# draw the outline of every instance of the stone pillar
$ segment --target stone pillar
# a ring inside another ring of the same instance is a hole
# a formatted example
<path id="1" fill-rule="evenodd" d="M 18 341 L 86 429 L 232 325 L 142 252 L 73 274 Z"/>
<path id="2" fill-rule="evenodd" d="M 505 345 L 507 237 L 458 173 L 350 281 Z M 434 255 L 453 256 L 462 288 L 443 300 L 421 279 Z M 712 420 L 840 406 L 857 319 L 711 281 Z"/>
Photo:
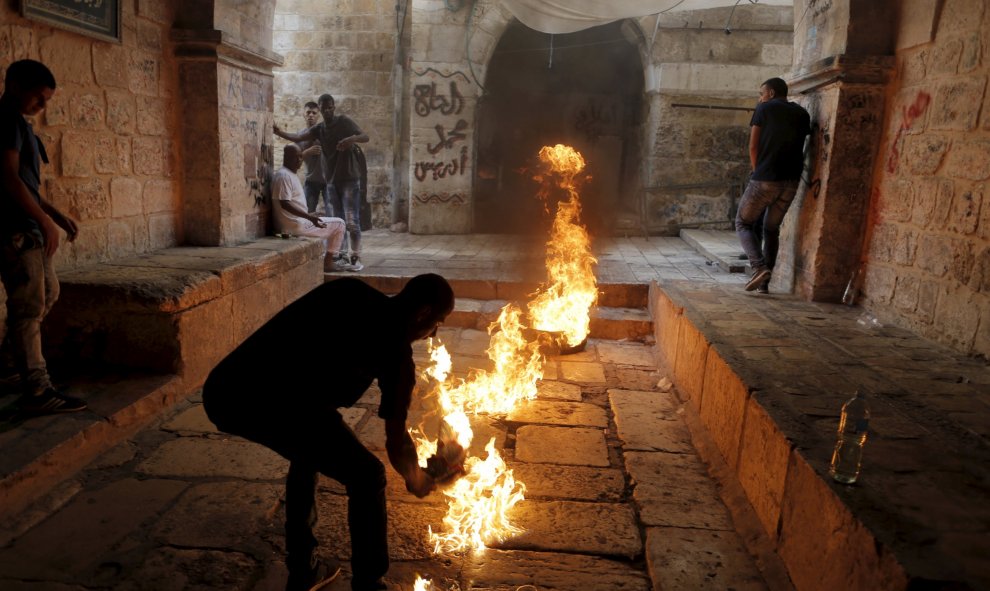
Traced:
<path id="1" fill-rule="evenodd" d="M 859 264 L 868 215 L 872 177 L 880 143 L 884 116 L 885 86 L 895 64 L 892 56 L 835 56 L 821 61 L 796 74 L 789 82 L 791 99 L 805 107 L 812 116 L 811 167 L 781 231 L 781 246 L 774 274 L 776 282 L 793 285 L 795 293 L 807 299 L 818 301 L 838 301 Z"/>
<path id="2" fill-rule="evenodd" d="M 409 232 L 421 234 L 458 234 L 471 232 L 473 227 L 473 209 L 472 205 L 474 130 L 476 99 L 476 89 L 467 76 L 458 70 L 449 74 L 439 72 L 427 64 L 413 64 L 411 75 L 412 95 L 411 99 L 410 160 L 410 195 Z"/>
<path id="3" fill-rule="evenodd" d="M 267 231 L 268 208 L 265 199 L 272 163 L 273 68 L 282 65 L 280 56 L 258 46 L 251 49 L 235 44 L 228 33 L 210 28 L 175 28 L 172 35 L 177 56 L 181 97 L 184 185 L 183 211 L 185 236 L 188 244 L 202 246 L 231 245 L 265 235 Z"/>

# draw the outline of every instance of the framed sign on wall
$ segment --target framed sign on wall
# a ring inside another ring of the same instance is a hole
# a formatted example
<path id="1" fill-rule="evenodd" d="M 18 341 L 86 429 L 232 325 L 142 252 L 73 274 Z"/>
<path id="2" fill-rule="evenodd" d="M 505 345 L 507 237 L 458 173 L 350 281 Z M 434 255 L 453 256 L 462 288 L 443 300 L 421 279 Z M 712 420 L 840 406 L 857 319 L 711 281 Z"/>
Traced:
<path id="1" fill-rule="evenodd" d="M 117 43 L 121 42 L 121 0 L 21 0 L 21 13 L 24 17 L 74 32 Z"/>

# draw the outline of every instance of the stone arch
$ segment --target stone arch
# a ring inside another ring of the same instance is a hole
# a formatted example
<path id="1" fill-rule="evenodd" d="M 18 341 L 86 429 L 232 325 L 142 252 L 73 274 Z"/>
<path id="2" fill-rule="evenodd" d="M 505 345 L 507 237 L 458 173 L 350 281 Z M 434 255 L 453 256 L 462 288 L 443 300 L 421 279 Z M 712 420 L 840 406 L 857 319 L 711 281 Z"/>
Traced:
<path id="1" fill-rule="evenodd" d="M 644 90 L 643 35 L 634 21 L 623 20 L 565 35 L 550 35 L 533 31 L 513 19 L 504 26 L 496 42 L 492 42 L 485 74 L 485 91 L 477 106 L 477 159 L 474 189 L 476 231 L 520 233 L 539 231 L 542 205 L 535 197 L 536 185 L 530 180 L 540 146 L 561 142 L 576 147 L 585 157 L 591 179 L 582 190 L 585 218 L 593 233 L 610 234 L 617 213 L 625 210 L 634 216 L 638 214 L 639 168 Z"/>

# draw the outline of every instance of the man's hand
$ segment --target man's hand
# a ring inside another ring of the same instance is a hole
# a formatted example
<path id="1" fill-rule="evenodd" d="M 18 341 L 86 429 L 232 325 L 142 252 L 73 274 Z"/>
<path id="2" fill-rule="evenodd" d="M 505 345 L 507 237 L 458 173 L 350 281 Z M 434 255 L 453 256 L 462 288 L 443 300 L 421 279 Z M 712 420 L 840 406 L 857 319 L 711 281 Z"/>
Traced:
<path id="1" fill-rule="evenodd" d="M 73 242 L 76 238 L 78 234 L 78 227 L 76 221 L 65 215 L 60 211 L 54 208 L 48 213 L 56 225 L 60 227 L 66 232 L 68 241 Z"/>
<path id="2" fill-rule="evenodd" d="M 44 239 L 44 250 L 46 257 L 50 258 L 54 256 L 59 246 L 60 239 L 58 229 L 56 225 L 50 217 L 45 217 L 40 224 L 40 228 Z"/>
<path id="3" fill-rule="evenodd" d="M 310 220 L 314 225 L 315 227 L 320 228 L 325 228 L 326 224 L 320 217 L 315 215 L 311 215 Z"/>
<path id="4" fill-rule="evenodd" d="M 406 479 L 406 486 L 407 490 L 418 498 L 422 498 L 428 495 L 434 489 L 436 485 L 432 477 L 427 474 L 425 470 L 418 468 L 411 470 Z"/>
<path id="5" fill-rule="evenodd" d="M 351 137 L 345 138 L 339 141 L 336 147 L 337 151 L 345 151 L 351 148 L 355 142 L 353 136 Z"/>
<path id="6" fill-rule="evenodd" d="M 322 146 L 318 143 L 317 143 L 303 151 L 302 153 L 304 157 L 308 157 L 317 155 L 321 155 L 322 151 Z"/>
<path id="7" fill-rule="evenodd" d="M 281 137 L 282 133 L 283 133 L 281 129 L 277 124 L 273 123 L 273 133 Z"/>

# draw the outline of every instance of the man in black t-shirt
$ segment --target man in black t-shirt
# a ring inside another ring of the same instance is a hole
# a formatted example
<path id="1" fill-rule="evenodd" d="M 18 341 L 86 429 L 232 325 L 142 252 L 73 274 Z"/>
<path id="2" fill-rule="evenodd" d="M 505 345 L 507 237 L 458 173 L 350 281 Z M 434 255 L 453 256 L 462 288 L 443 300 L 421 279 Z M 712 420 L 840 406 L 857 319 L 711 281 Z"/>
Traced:
<path id="1" fill-rule="evenodd" d="M 276 125 L 272 128 L 276 135 L 293 142 L 320 141 L 324 161 L 324 172 L 327 182 L 333 188 L 334 215 L 345 220 L 350 243 L 349 270 L 360 271 L 364 267 L 360 261 L 361 243 L 361 165 L 355 144 L 368 142 L 369 138 L 348 116 L 335 114 L 335 99 L 329 94 L 323 94 L 317 100 L 324 120 L 303 132 L 296 134 L 286 133 Z"/>
<path id="2" fill-rule="evenodd" d="M 810 133 L 810 116 L 803 107 L 787 100 L 788 87 L 784 80 L 772 77 L 760 86 L 760 99 L 752 118 L 749 148 L 752 176 L 740 201 L 735 220 L 736 231 L 754 272 L 744 288 L 748 291 L 759 289 L 765 291 L 775 264 L 779 245 L 779 227 L 796 194 L 804 164 L 805 141 Z M 762 216 L 763 223 L 762 250 L 754 226 Z"/>
<path id="3" fill-rule="evenodd" d="M 203 387 L 203 401 L 208 417 L 222 430 L 267 446 L 290 461 L 285 494 L 288 591 L 307 590 L 336 576 L 337 569 L 313 558 L 317 542 L 312 532 L 316 521 L 315 490 L 320 472 L 344 485 L 348 496 L 348 517 L 352 546 L 352 590 L 385 589 L 381 579 L 388 569 L 384 466 L 343 421 L 337 408 L 353 406 L 376 379 L 382 396 L 377 415 L 385 420 L 386 448 L 390 463 L 405 480 L 407 490 L 422 498 L 436 486 L 432 478 L 418 465 L 415 447 L 405 425 L 416 377 L 411 343 L 436 333 L 437 327 L 453 309 L 454 295 L 447 281 L 435 273 L 413 277 L 398 295 L 390 297 L 354 278 L 340 279 L 320 285 L 275 315 L 213 369 Z M 302 346 L 307 335 L 323 335 L 320 347 Z M 348 314 L 327 316 L 326 309 L 348 310 Z"/>
<path id="4" fill-rule="evenodd" d="M 329 217 L 343 217 L 334 212 L 328 184 L 325 177 L 321 143 L 316 140 L 298 142 L 301 149 L 306 169 L 304 184 L 304 191 L 308 212 L 312 213 L 317 212 L 322 200 L 324 208 L 324 214 Z M 297 133 L 303 134 L 318 123 L 320 118 L 320 110 L 318 104 L 312 100 L 304 104 L 304 118 L 307 126 Z"/>
<path id="5" fill-rule="evenodd" d="M 42 351 L 41 323 L 59 296 L 59 286 L 52 259 L 60 244 L 59 228 L 65 231 L 69 242 L 74 241 L 78 232 L 77 223 L 40 196 L 40 162 L 49 163 L 44 148 L 24 116 L 40 115 L 55 93 L 56 81 L 50 70 L 40 62 L 25 59 L 12 63 L 6 71 L 4 92 L 0 99 L 0 274 L 7 296 L 7 338 L 23 388 L 21 406 L 24 411 L 39 413 L 60 413 L 84 410 L 87 406 L 83 401 L 63 394 L 53 387 Z"/>

